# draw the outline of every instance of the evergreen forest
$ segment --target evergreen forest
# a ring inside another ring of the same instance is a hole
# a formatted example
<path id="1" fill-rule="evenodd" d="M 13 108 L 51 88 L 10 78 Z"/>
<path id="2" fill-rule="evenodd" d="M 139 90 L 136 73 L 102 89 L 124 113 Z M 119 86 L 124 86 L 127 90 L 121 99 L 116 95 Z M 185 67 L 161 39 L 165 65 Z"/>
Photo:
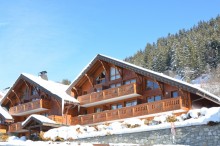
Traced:
<path id="1" fill-rule="evenodd" d="M 152 43 L 147 43 L 144 49 L 138 51 L 132 56 L 125 58 L 125 61 L 138 65 L 151 70 L 164 73 L 171 72 L 176 75 L 180 76 L 182 80 L 189 82 L 194 79 L 204 74 L 208 74 L 211 72 L 215 72 L 220 66 L 220 14 L 215 18 L 213 18 L 206 22 L 202 21 L 198 22 L 199 23 L 188 30 L 183 29 L 179 30 L 176 34 L 169 34 L 165 37 L 158 38 L 156 42 Z"/>

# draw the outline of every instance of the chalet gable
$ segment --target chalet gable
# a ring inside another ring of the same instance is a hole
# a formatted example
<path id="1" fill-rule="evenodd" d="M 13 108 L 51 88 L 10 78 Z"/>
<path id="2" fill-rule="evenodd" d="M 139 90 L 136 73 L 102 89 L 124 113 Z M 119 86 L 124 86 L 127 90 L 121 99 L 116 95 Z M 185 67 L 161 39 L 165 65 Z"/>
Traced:
<path id="1" fill-rule="evenodd" d="M 72 97 L 67 94 L 66 93 L 65 91 L 67 87 L 68 86 L 64 85 L 50 81 L 45 80 L 35 76 L 28 74 L 25 73 L 21 74 L 7 93 L 3 98 L 0 103 L 4 105 L 5 105 L 9 102 L 11 102 L 11 104 L 15 103 L 16 104 L 20 103 L 25 93 L 27 92 L 31 92 L 30 94 L 34 96 L 36 94 L 41 97 L 42 96 L 40 92 L 38 91 L 42 91 L 43 94 L 44 92 L 45 97 L 48 95 L 55 98 L 59 101 L 62 102 L 68 102 L 76 104 L 78 104 L 78 101 Z"/>
<path id="2" fill-rule="evenodd" d="M 92 71 L 96 70 L 98 68 L 97 64 L 102 65 L 104 71 L 105 69 L 105 63 L 109 63 L 113 65 L 118 68 L 121 68 L 129 70 L 135 72 L 138 76 L 138 74 L 141 75 L 148 77 L 154 80 L 159 82 L 168 84 L 176 87 L 181 90 L 185 90 L 189 92 L 200 96 L 218 104 L 220 104 L 220 98 L 198 87 L 194 86 L 191 84 L 178 80 L 168 76 L 161 73 L 156 72 L 148 69 L 143 68 L 127 62 L 110 57 L 98 54 L 86 67 L 76 78 L 70 85 L 66 91 L 67 93 L 71 93 L 71 90 L 76 88 L 76 84 L 77 85 L 81 82 L 82 82 L 83 77 L 85 80 L 87 76 L 87 80 L 88 79 L 92 78 L 89 73 Z"/>

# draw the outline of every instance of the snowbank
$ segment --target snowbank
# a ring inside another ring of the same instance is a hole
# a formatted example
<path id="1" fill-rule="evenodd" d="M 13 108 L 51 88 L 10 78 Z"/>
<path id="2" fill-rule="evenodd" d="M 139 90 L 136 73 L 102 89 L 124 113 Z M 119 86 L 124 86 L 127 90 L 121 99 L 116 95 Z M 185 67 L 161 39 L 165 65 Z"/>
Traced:
<path id="1" fill-rule="evenodd" d="M 109 124 L 93 126 L 81 126 L 79 125 L 67 127 L 63 127 L 52 129 L 45 133 L 43 137 L 53 140 L 55 140 L 57 137 L 62 138 L 65 140 L 75 139 L 86 138 L 90 137 L 103 136 L 115 134 L 131 133 L 138 132 L 155 130 L 171 128 L 171 123 L 168 122 L 167 119 L 169 116 L 173 116 L 172 113 L 168 113 L 170 114 L 163 115 L 156 117 L 150 122 L 148 122 L 148 123 L 143 120 L 133 118 L 131 119 L 127 119 L 123 122 L 114 122 Z M 174 122 L 175 127 L 182 127 L 194 125 L 199 125 L 208 124 L 210 121 L 215 122 L 220 122 L 220 107 L 213 107 L 211 108 L 203 108 L 199 109 L 191 110 L 186 114 L 184 114 L 178 117 L 175 118 L 176 122 Z"/>

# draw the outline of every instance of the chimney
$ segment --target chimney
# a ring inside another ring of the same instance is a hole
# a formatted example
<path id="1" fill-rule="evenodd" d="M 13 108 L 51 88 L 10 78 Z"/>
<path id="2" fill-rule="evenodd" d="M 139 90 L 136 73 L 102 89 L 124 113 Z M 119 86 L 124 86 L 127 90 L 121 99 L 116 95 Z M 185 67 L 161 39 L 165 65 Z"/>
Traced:
<path id="1" fill-rule="evenodd" d="M 41 71 L 40 73 L 39 71 L 38 77 L 39 75 L 42 79 L 47 80 L 48 80 L 47 73 L 47 71 Z"/>

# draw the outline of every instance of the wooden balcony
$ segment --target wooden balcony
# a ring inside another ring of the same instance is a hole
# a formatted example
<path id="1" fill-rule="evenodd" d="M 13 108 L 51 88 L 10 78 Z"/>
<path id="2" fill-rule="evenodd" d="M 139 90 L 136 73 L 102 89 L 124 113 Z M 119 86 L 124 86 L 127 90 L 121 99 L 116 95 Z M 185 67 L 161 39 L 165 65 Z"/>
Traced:
<path id="1" fill-rule="evenodd" d="M 131 83 L 133 84 L 124 85 L 119 87 L 107 89 L 100 92 L 95 92 L 81 96 L 78 97 L 78 99 L 82 107 L 86 107 L 93 106 L 101 104 L 104 104 L 110 102 L 126 99 L 131 98 L 137 96 L 139 96 L 141 91 L 141 86 L 135 83 Z"/>
<path id="2" fill-rule="evenodd" d="M 22 104 L 12 107 L 9 109 L 9 113 L 14 116 L 21 116 L 31 114 L 38 112 L 46 111 L 46 110 L 50 109 L 51 105 L 50 107 L 50 102 L 47 100 L 43 99 L 40 99 L 33 101 Z"/>
<path id="3" fill-rule="evenodd" d="M 16 122 L 18 123 L 14 123 L 10 125 L 9 126 L 8 132 L 13 133 L 17 133 L 26 132 L 29 130 L 23 129 L 22 128 L 22 122 Z"/>
<path id="4" fill-rule="evenodd" d="M 48 117 L 48 118 L 54 121 L 58 124 L 69 125 L 71 124 L 71 115 L 65 115 L 61 116 L 55 115 L 51 115 L 49 116 Z"/>
<path id="5" fill-rule="evenodd" d="M 118 120 L 126 118 L 138 117 L 142 116 L 143 117 L 148 115 L 153 114 L 170 111 L 177 110 L 181 110 L 182 112 L 188 110 L 189 106 L 189 100 L 187 99 L 183 99 L 181 97 L 175 98 L 167 99 L 150 103 L 139 104 L 139 105 L 128 107 L 124 107 L 119 109 L 113 110 L 109 110 L 98 113 L 95 113 L 86 115 L 82 115 L 77 117 L 73 117 L 71 121 L 71 125 L 75 125 L 78 124 L 82 125 L 91 124 L 102 122 L 112 121 L 114 120 Z"/>

